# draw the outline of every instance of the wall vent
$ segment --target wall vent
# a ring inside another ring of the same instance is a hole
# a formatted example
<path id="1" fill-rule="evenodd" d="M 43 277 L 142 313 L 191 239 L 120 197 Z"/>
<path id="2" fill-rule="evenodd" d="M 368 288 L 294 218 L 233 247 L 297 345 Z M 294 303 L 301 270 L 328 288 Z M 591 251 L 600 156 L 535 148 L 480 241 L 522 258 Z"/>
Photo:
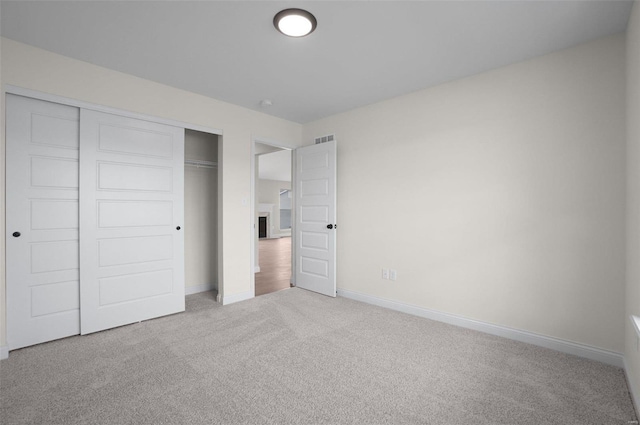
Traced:
<path id="1" fill-rule="evenodd" d="M 326 143 L 326 142 L 335 141 L 335 136 L 334 134 L 330 134 L 328 135 L 327 135 L 315 138 L 315 144 Z"/>

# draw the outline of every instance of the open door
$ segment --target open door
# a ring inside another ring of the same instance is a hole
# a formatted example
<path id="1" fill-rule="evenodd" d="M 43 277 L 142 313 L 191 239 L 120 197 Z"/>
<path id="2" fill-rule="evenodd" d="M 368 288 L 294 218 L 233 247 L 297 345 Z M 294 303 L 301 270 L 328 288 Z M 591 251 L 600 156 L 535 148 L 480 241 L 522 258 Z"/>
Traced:
<path id="1" fill-rule="evenodd" d="M 333 141 L 296 149 L 295 194 L 295 236 L 295 268 L 296 286 L 305 289 L 334 297 L 336 296 L 336 142 Z"/>

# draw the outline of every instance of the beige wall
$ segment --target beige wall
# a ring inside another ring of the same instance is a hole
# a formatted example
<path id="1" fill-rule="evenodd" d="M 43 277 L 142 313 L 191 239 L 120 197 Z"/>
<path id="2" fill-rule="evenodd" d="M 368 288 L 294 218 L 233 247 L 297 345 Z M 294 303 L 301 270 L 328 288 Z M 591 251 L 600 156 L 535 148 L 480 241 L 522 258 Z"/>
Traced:
<path id="1" fill-rule="evenodd" d="M 3 38 L 2 43 L 2 84 L 8 84 L 125 110 L 204 126 L 223 130 L 219 160 L 221 164 L 220 197 L 222 227 L 219 250 L 224 255 L 219 264 L 220 268 L 219 281 L 224 283 L 223 292 L 226 297 L 250 292 L 252 275 L 250 263 L 250 145 L 252 138 L 259 137 L 271 140 L 278 140 L 289 145 L 299 145 L 301 137 L 301 125 L 181 90 L 65 57 Z M 3 301 L 0 305 L 0 345 L 5 345 L 5 306 Z M 4 240 L 5 205 L 0 210 L 0 240 Z M 0 199 L 4 200 L 4 171 L 0 175 Z M 5 288 L 5 276 L 4 271 L 1 275 L 0 292 L 4 300 Z M 5 150 L 4 128 L 0 145 L 3 158 Z"/>
<path id="2" fill-rule="evenodd" d="M 624 36 L 615 36 L 358 109 L 303 126 L 303 141 L 309 145 L 316 136 L 335 132 L 338 145 L 338 193 L 337 284 L 339 288 L 593 346 L 621 353 L 624 348 L 624 219 L 625 215 Z M 381 280 L 381 267 L 398 269 L 397 281 Z"/>
<path id="3" fill-rule="evenodd" d="M 187 129 L 185 132 L 185 160 L 202 160 L 206 161 L 217 162 L 218 156 L 218 135 L 198 131 Z"/>
<path id="4" fill-rule="evenodd" d="M 187 289 L 197 286 L 211 286 L 217 289 L 217 168 L 208 168 L 185 165 L 185 193 L 184 206 L 185 218 L 184 227 L 185 249 L 185 285 Z M 218 149 L 217 136 L 196 131 L 186 130 L 185 135 L 185 159 L 210 161 L 216 163 Z"/>
<path id="5" fill-rule="evenodd" d="M 627 275 L 626 298 L 626 315 L 625 319 L 626 331 L 625 358 L 630 385 L 634 392 L 636 408 L 640 410 L 640 358 L 638 337 L 629 319 L 630 315 L 640 316 L 640 4 L 635 1 L 627 32 L 627 181 Z"/>
<path id="6" fill-rule="evenodd" d="M 257 192 L 258 203 L 274 204 L 270 227 L 271 225 L 270 233 L 271 237 L 286 236 L 291 236 L 291 229 L 283 230 L 280 229 L 280 211 L 279 213 L 280 198 L 279 193 L 281 189 L 291 189 L 291 183 L 292 182 L 262 179 L 258 179 Z"/>

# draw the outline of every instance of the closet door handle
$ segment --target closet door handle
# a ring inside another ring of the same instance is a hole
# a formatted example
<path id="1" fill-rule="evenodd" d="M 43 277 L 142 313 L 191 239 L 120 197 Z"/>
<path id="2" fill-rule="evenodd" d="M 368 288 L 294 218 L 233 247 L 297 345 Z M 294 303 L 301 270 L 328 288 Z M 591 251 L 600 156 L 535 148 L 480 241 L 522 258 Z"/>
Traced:
<path id="1" fill-rule="evenodd" d="M 181 228 L 182 227 L 178 226 L 177 225 L 176 230 L 180 230 Z"/>
<path id="2" fill-rule="evenodd" d="M 15 232 L 11 235 L 14 237 L 16 237 L 16 238 L 21 236 L 21 233 L 19 232 Z"/>

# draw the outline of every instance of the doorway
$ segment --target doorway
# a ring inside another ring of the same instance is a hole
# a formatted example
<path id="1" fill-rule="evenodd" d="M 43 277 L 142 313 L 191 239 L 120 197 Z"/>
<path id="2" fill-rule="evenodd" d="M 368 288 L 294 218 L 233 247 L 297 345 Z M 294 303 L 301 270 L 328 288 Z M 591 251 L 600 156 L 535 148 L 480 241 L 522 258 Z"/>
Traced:
<path id="1" fill-rule="evenodd" d="M 255 219 L 253 243 L 254 267 L 254 294 L 259 296 L 292 287 L 292 257 L 291 252 L 292 228 L 291 224 L 292 202 L 292 152 L 290 148 L 260 141 L 254 141 L 253 192 L 254 213 Z"/>

